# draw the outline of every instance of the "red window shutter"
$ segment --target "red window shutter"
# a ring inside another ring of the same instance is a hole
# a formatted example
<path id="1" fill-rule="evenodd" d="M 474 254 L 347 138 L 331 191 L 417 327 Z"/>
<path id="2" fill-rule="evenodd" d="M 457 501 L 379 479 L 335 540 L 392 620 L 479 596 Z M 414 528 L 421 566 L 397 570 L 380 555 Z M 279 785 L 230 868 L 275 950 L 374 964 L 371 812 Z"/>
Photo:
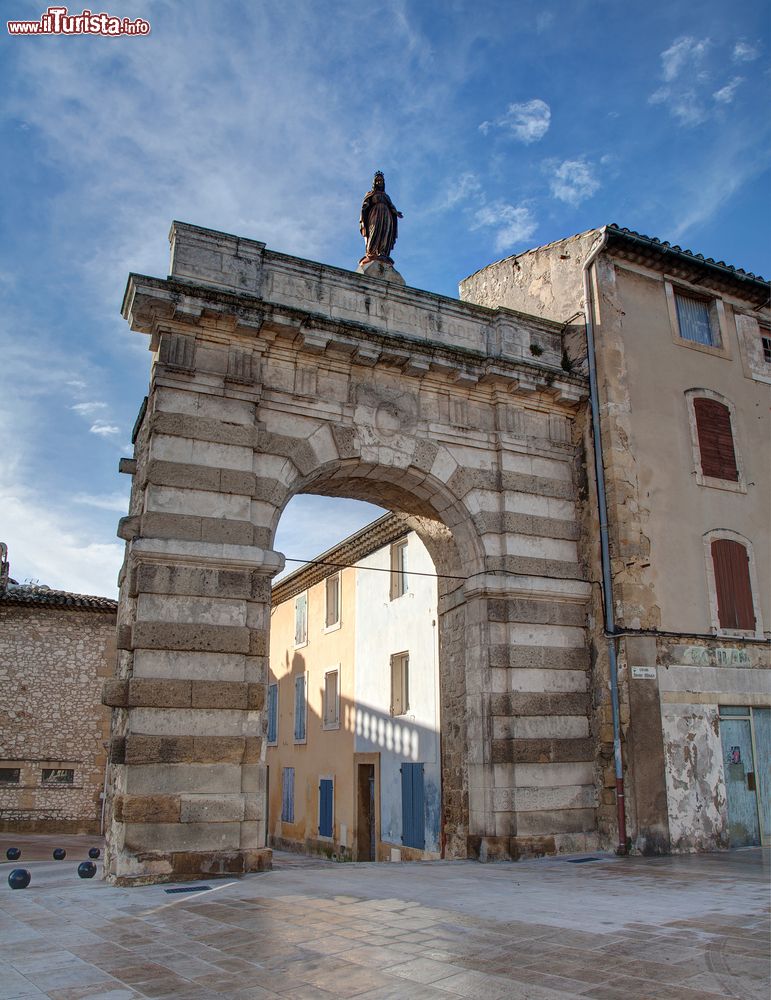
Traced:
<path id="1" fill-rule="evenodd" d="M 703 475 L 737 482 L 739 478 L 734 447 L 729 407 L 715 400 L 696 396 L 694 403 L 702 471 Z"/>
<path id="2" fill-rule="evenodd" d="M 717 539 L 711 545 L 717 595 L 719 626 L 727 629 L 754 630 L 756 626 L 749 571 L 749 559 L 745 546 L 738 542 L 726 539 Z"/>

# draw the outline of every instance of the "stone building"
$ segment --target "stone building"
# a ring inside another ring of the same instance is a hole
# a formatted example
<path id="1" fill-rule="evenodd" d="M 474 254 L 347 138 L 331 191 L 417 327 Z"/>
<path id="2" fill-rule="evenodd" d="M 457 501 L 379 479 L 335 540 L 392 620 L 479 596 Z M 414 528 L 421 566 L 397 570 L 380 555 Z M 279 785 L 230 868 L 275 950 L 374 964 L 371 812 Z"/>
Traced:
<path id="1" fill-rule="evenodd" d="M 429 859 L 441 856 L 441 781 L 436 579 L 429 554 L 417 535 L 396 515 L 388 513 L 279 582 L 273 590 L 267 720 L 268 826 L 270 846 L 331 855 L 347 860 Z"/>
<path id="2" fill-rule="evenodd" d="M 463 300 L 521 310 L 559 323 L 564 333 L 564 367 L 589 374 L 589 354 L 596 365 L 597 401 L 609 532 L 610 631 L 616 632 L 627 789 L 628 829 L 633 845 L 643 851 L 694 850 L 771 841 L 771 530 L 771 478 L 769 408 L 771 377 L 771 319 L 768 281 L 611 224 L 496 262 L 461 282 Z M 587 423 L 582 438 L 589 474 L 584 490 L 581 549 L 592 580 L 603 579 L 597 496 L 592 468 L 594 443 Z M 594 685 L 608 681 L 601 590 L 596 587 L 590 642 L 599 659 Z M 614 801 L 612 767 L 606 767 L 605 796 L 606 814 Z M 612 741 L 609 717 L 600 730 L 600 751 Z"/>
<path id="3" fill-rule="evenodd" d="M 19 585 L 9 581 L 0 591 L 0 830 L 21 832 L 100 833 L 110 717 L 100 700 L 104 678 L 114 673 L 116 600 L 64 592 L 37 585 Z"/>

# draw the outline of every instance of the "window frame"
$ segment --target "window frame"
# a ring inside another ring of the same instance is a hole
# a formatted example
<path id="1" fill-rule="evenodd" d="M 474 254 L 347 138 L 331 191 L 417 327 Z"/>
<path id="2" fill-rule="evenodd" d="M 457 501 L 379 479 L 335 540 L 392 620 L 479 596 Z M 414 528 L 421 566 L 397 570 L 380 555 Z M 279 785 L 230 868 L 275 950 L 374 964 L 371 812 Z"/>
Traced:
<path id="1" fill-rule="evenodd" d="M 727 359 L 731 357 L 730 353 L 724 301 L 720 296 L 677 279 L 665 278 L 664 283 L 669 315 L 672 338 L 675 343 L 684 347 Z M 705 344 L 682 335 L 677 305 L 677 296 L 702 302 L 707 305 L 711 332 L 713 337 L 718 342 L 711 344 Z"/>
<path id="2" fill-rule="evenodd" d="M 409 593 L 408 568 L 407 556 L 408 552 L 408 537 L 404 537 L 392 543 L 390 549 L 390 600 L 395 600 Z"/>
<path id="3" fill-rule="evenodd" d="M 325 607 L 324 628 L 323 630 L 325 634 L 340 629 L 342 621 L 342 583 L 341 574 L 339 571 L 326 577 L 324 583 Z M 332 581 L 335 581 L 336 591 L 336 608 L 337 614 L 335 620 L 330 622 L 329 617 L 330 604 L 329 599 L 329 586 Z"/>
<path id="4" fill-rule="evenodd" d="M 704 534 L 703 538 L 707 577 L 707 583 L 711 620 L 711 631 L 718 636 L 730 638 L 749 638 L 764 639 L 763 623 L 761 611 L 757 569 L 753 547 L 749 539 L 736 532 L 725 529 L 715 529 Z M 725 628 L 720 624 L 717 590 L 717 585 L 712 548 L 712 542 L 726 540 L 737 542 L 745 548 L 748 559 L 749 579 L 755 623 L 755 630 L 743 629 Z"/>
<path id="5" fill-rule="evenodd" d="M 266 710 L 267 717 L 266 736 L 266 745 L 270 747 L 278 746 L 279 726 L 279 704 L 280 688 L 279 684 L 276 680 L 275 682 L 269 682 L 268 686 Z M 270 734 L 270 720 L 271 710 L 270 693 L 272 689 L 275 690 L 275 700 L 274 704 L 275 714 L 275 730 L 274 737 L 271 741 Z"/>
<path id="6" fill-rule="evenodd" d="M 14 778 L 4 778 L 0 776 L 0 787 L 7 788 L 12 788 L 21 785 L 21 766 L 7 767 L 0 767 L 0 772 L 6 772 L 15 773 L 16 777 Z"/>
<path id="7" fill-rule="evenodd" d="M 307 744 L 307 726 L 308 704 L 308 672 L 304 671 L 294 676 L 293 723 L 293 741 L 294 745 L 302 745 Z M 298 737 L 298 732 L 297 719 L 298 721 L 297 708 L 298 700 L 297 693 L 298 683 L 301 679 L 303 682 L 303 709 L 302 718 L 303 722 L 302 729 L 302 736 Z"/>
<path id="8" fill-rule="evenodd" d="M 44 787 L 72 787 L 75 783 L 75 768 L 61 767 L 41 767 L 41 773 L 40 784 Z M 70 774 L 72 778 L 53 780 L 50 775 L 62 772 Z M 45 777 L 47 771 L 50 777 Z"/>
<path id="9" fill-rule="evenodd" d="M 294 599 L 294 638 L 293 649 L 304 648 L 308 643 L 308 608 L 309 604 L 308 597 L 308 591 L 306 590 L 301 593 L 296 595 Z M 304 600 L 304 637 L 298 642 L 298 605 Z"/>
<path id="10" fill-rule="evenodd" d="M 340 664 L 326 670 L 324 674 L 324 686 L 322 694 L 322 727 L 324 731 L 340 729 Z M 332 675 L 336 675 L 334 721 L 328 722 L 327 717 L 328 700 L 327 680 Z"/>
<path id="11" fill-rule="evenodd" d="M 410 657 L 408 649 L 391 655 L 390 660 L 391 683 L 390 688 L 390 716 L 399 717 L 407 715 L 410 711 L 409 690 L 409 663 Z M 401 704 L 397 704 L 396 693 L 396 687 L 394 683 L 394 678 L 397 671 L 401 674 L 399 684 L 401 695 Z"/>
<path id="12" fill-rule="evenodd" d="M 747 486 L 742 455 L 738 446 L 736 409 L 731 400 L 713 390 L 702 388 L 693 388 L 685 391 L 691 440 L 693 471 L 698 485 L 706 487 L 747 494 Z M 737 468 L 738 480 L 732 480 L 704 475 L 703 471 L 695 402 L 699 398 L 710 399 L 726 407 L 729 413 L 735 462 Z"/>

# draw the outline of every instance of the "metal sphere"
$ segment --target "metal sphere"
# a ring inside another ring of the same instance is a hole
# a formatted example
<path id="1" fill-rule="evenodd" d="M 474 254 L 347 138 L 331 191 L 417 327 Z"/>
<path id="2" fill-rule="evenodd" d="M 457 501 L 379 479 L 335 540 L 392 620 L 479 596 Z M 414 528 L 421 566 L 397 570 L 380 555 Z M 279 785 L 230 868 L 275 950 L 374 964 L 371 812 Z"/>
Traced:
<path id="1" fill-rule="evenodd" d="M 91 847 L 88 852 L 89 858 L 94 859 L 98 859 L 100 856 L 100 849 L 95 847 Z"/>
<path id="2" fill-rule="evenodd" d="M 97 867 L 93 861 L 84 861 L 79 864 L 77 871 L 78 875 L 81 879 L 88 879 L 93 878 L 97 871 Z"/>
<path id="3" fill-rule="evenodd" d="M 66 856 L 66 850 L 62 848 L 56 848 L 53 852 L 53 856 L 54 860 L 64 860 Z"/>
<path id="4" fill-rule="evenodd" d="M 31 879 L 30 873 L 27 869 L 19 868 L 11 871 L 8 877 L 8 883 L 11 889 L 24 889 L 29 886 Z"/>
<path id="5" fill-rule="evenodd" d="M 11 861 L 15 861 L 19 859 L 21 855 L 20 849 L 15 847 L 11 847 L 7 849 L 6 854 L 7 859 Z"/>

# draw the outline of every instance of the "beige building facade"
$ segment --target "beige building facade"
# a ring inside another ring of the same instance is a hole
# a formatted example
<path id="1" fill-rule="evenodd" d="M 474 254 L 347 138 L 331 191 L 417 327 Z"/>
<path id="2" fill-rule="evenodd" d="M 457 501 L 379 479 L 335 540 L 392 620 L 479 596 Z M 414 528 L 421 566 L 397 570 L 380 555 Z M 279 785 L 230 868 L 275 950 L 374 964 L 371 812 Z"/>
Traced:
<path id="1" fill-rule="evenodd" d="M 113 675 L 116 651 L 115 640 L 116 602 L 109 599 L 69 593 L 35 585 L 17 585 L 11 581 L 0 589 L 0 830 L 5 832 L 66 833 L 100 833 L 110 717 L 100 701 L 103 679 Z"/>
<path id="2" fill-rule="evenodd" d="M 771 376 L 771 339 L 768 282 L 755 276 L 611 225 L 500 261 L 461 282 L 461 296 L 468 301 L 526 311 L 561 323 L 565 334 L 565 368 L 588 372 L 585 320 L 593 332 L 602 455 L 609 523 L 610 572 L 618 653 L 630 837 L 643 851 L 708 849 L 771 839 L 771 529 L 771 471 L 769 411 Z M 595 580 L 601 573 L 592 436 L 587 425 L 584 435 L 587 475 L 582 540 L 584 556 Z M 600 593 L 595 597 L 593 643 L 600 655 L 597 684 L 607 678 Z M 606 777 L 606 805 L 613 803 L 612 774 Z"/>
<path id="3" fill-rule="evenodd" d="M 437 633 L 437 589 L 434 566 L 424 545 L 398 514 L 386 514 L 284 579 L 273 588 L 270 670 L 267 701 L 268 837 L 270 846 L 326 855 L 342 860 L 421 860 L 441 857 L 441 767 Z"/>

